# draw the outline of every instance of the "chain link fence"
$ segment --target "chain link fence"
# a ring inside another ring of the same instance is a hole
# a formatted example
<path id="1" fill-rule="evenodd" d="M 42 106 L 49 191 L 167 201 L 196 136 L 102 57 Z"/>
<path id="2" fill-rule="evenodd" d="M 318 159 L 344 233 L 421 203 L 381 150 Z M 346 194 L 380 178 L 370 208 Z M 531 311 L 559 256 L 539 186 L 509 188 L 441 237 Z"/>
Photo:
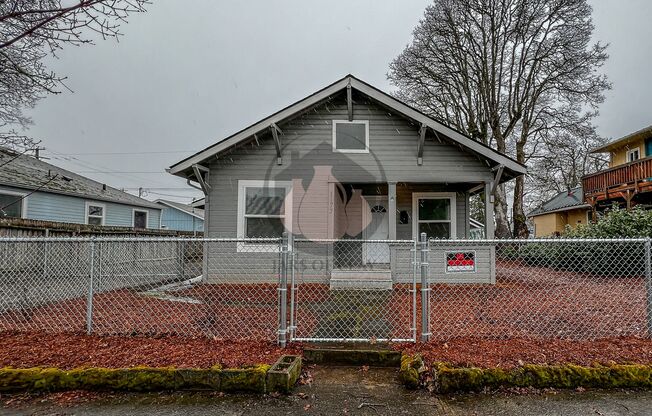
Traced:
<path id="1" fill-rule="evenodd" d="M 65 239 L 0 239 L 0 330 L 34 330 L 50 332 L 81 331 L 105 335 L 165 335 L 206 336 L 222 339 L 276 339 L 278 317 L 279 239 L 196 239 L 176 238 L 82 239 L 69 238 Z"/>
<path id="2" fill-rule="evenodd" d="M 445 340 L 461 337 L 506 338 L 517 337 L 583 339 L 624 336 L 648 337 L 652 332 L 652 288 L 649 239 L 607 240 L 435 240 L 425 241 L 359 240 L 297 240 L 280 239 L 134 238 L 0 238 L 0 331 L 85 332 L 106 335 L 161 335 L 206 336 L 218 339 L 247 339 L 277 341 L 283 345 L 288 341 L 385 341 Z"/>
<path id="3" fill-rule="evenodd" d="M 415 307 L 416 303 L 415 245 L 414 241 L 386 240 L 296 240 L 293 245 L 293 304 L 290 328 L 294 341 L 412 341 L 416 339 Z"/>
<path id="4" fill-rule="evenodd" d="M 652 291 L 650 285 L 650 241 L 646 239 L 618 240 L 580 240 L 542 239 L 538 240 L 488 240 L 458 241 L 431 240 L 429 246 L 429 325 L 432 339 L 443 340 L 459 337 L 508 338 L 513 337 L 546 338 L 560 338 L 580 340 L 622 336 L 649 336 L 652 319 Z"/>

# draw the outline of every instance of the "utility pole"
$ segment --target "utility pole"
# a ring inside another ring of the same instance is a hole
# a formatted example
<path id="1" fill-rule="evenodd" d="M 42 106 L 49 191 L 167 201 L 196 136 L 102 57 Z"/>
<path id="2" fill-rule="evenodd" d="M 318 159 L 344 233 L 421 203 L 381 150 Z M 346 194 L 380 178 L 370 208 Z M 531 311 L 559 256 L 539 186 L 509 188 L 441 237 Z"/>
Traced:
<path id="1" fill-rule="evenodd" d="M 47 148 L 38 146 L 32 150 L 34 150 L 34 157 L 38 160 L 44 159 L 48 159 L 50 158 L 41 157 L 40 152 L 42 150 L 47 150 L 45 149 Z"/>

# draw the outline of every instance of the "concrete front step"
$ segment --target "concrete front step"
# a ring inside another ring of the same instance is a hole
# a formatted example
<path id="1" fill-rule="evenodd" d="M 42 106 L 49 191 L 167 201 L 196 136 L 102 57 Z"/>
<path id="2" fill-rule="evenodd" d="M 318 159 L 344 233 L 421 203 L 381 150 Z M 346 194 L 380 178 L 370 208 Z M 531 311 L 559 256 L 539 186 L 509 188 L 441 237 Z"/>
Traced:
<path id="1" fill-rule="evenodd" d="M 348 346 L 319 346 L 313 345 L 305 347 L 303 351 L 303 356 L 306 361 L 312 364 L 333 365 L 359 366 L 364 365 L 379 367 L 400 367 L 401 361 L 401 353 L 390 349 L 386 347 L 373 347 L 368 344 L 364 345 L 357 345 L 353 344 Z"/>

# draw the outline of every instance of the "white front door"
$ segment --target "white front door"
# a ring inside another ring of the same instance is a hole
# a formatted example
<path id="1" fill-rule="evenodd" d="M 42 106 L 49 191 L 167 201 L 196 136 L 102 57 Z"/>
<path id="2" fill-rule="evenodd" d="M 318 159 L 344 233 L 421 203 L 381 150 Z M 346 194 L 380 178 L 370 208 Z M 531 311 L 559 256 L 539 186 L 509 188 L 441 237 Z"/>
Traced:
<path id="1" fill-rule="evenodd" d="M 365 221 L 368 225 L 365 231 L 364 238 L 370 240 L 387 240 L 389 236 L 388 197 L 366 197 L 367 201 L 366 214 L 369 221 Z M 388 243 L 366 243 L 364 247 L 364 253 L 365 263 L 369 264 L 386 263 L 390 263 L 390 251 Z"/>

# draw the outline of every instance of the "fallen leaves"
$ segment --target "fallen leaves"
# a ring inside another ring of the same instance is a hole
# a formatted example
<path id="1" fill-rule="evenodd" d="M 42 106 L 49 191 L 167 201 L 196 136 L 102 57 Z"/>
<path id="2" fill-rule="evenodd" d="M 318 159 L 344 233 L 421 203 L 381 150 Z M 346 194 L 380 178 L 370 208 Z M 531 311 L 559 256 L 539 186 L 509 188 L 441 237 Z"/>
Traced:
<path id="1" fill-rule="evenodd" d="M 11 366 L 17 368 L 25 368 L 39 366 L 52 366 L 66 369 L 81 367 L 107 367 L 111 368 L 141 366 L 159 367 L 172 366 L 182 368 L 206 368 L 216 365 L 227 367 L 235 367 L 261 363 L 272 364 L 283 354 L 296 354 L 300 352 L 297 346 L 282 350 L 269 342 L 259 341 L 216 341 L 207 338 L 161 337 L 148 337 L 92 336 L 77 334 L 60 334 L 54 335 L 39 333 L 5 333 L 0 335 L 0 366 Z"/>
<path id="2" fill-rule="evenodd" d="M 395 345 L 396 348 L 410 354 L 421 354 L 426 362 L 446 362 L 458 366 L 474 366 L 484 368 L 495 367 L 512 368 L 528 364 L 558 364 L 571 363 L 590 366 L 598 363 L 607 365 L 616 363 L 623 364 L 631 363 L 652 364 L 652 340 L 634 337 L 620 337 L 589 341 L 583 341 L 552 339 L 534 339 L 518 338 L 497 340 L 472 338 L 458 338 L 445 343 L 437 342 Z"/>

